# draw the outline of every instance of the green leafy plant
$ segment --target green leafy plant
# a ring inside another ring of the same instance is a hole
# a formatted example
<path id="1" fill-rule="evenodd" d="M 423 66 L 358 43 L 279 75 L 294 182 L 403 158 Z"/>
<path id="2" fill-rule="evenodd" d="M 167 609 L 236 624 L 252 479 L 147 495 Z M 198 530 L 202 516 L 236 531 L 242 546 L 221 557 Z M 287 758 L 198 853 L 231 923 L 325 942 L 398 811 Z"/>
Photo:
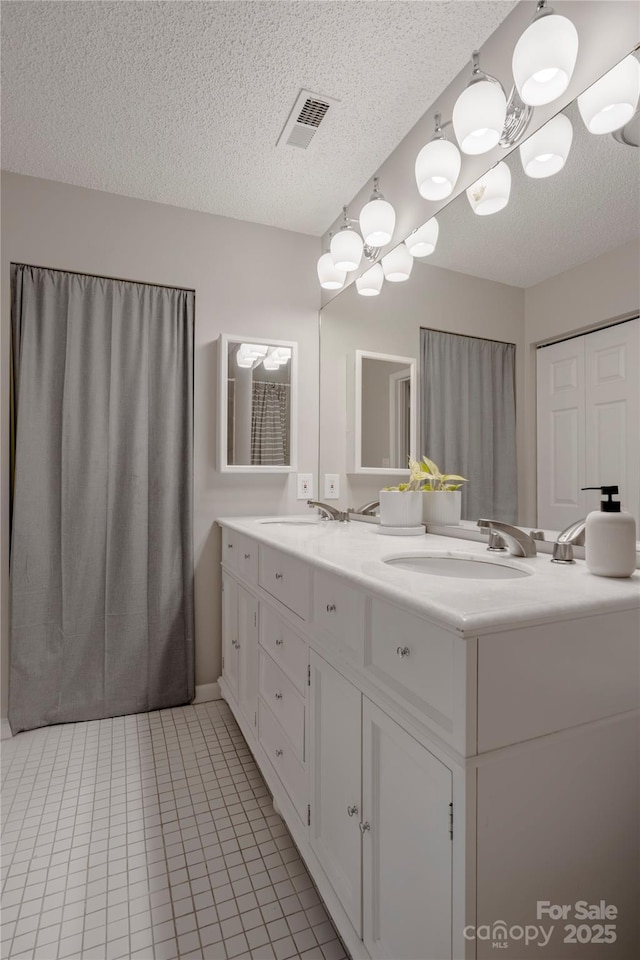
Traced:
<path id="1" fill-rule="evenodd" d="M 408 483 L 382 488 L 387 491 L 452 491 L 460 489 L 463 482 L 468 482 L 464 477 L 454 474 L 443 474 L 433 461 L 425 456 L 419 462 L 409 457 L 409 466 L 410 474 Z"/>

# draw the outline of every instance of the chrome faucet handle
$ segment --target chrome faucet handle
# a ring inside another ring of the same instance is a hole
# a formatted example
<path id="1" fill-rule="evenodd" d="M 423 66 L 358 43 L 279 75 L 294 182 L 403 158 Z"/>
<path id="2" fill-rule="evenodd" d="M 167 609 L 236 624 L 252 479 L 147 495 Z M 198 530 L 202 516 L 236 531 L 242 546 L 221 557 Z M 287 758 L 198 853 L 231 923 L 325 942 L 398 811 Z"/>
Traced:
<path id="1" fill-rule="evenodd" d="M 503 552 L 507 550 L 507 547 L 504 540 L 498 532 L 490 528 L 489 533 L 489 540 L 487 550 L 491 552 Z"/>
<path id="2" fill-rule="evenodd" d="M 583 546 L 585 542 L 586 520 L 584 518 L 571 524 L 559 534 L 553 548 L 552 562 L 557 563 L 571 563 L 575 562 L 573 549 L 574 545 Z"/>
<path id="3" fill-rule="evenodd" d="M 488 529 L 490 533 L 497 532 L 506 543 L 510 554 L 514 556 L 527 557 L 531 557 L 536 556 L 537 552 L 535 540 L 519 528 L 507 523 L 496 520 L 483 518 L 477 521 L 477 526 L 482 529 Z"/>

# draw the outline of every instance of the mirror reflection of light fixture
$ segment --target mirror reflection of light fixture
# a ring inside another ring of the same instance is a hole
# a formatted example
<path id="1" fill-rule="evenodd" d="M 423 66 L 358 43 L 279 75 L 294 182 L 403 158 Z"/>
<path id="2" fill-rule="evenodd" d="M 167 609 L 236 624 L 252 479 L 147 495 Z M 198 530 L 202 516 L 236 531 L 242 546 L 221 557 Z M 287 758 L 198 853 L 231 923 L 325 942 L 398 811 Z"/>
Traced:
<path id="1" fill-rule="evenodd" d="M 319 259 L 317 263 L 317 272 L 320 286 L 328 290 L 341 289 L 344 284 L 346 277 L 346 271 L 340 270 L 336 267 L 332 256 L 330 252 L 325 252 Z M 331 232 L 329 238 L 330 241 L 333 235 Z"/>
<path id="2" fill-rule="evenodd" d="M 437 244 L 439 232 L 438 220 L 434 217 L 415 230 L 405 241 L 407 248 L 413 257 L 425 257 L 431 255 L 435 250 Z"/>
<path id="3" fill-rule="evenodd" d="M 238 355 L 243 359 L 250 358 L 252 361 L 266 355 L 268 349 L 266 345 L 250 343 L 241 343 L 241 344 L 238 350 Z"/>
<path id="4" fill-rule="evenodd" d="M 534 20 L 520 37 L 514 50 L 512 62 L 513 75 L 518 92 L 524 103 L 534 106 L 550 103 L 562 95 L 569 85 L 575 67 L 579 43 L 577 29 L 568 18 L 556 15 L 554 11 L 546 6 L 546 0 L 539 0 Z"/>
<path id="5" fill-rule="evenodd" d="M 409 279 L 413 265 L 413 257 L 406 244 L 403 242 L 390 251 L 382 260 L 382 266 L 385 279 L 391 282 L 402 282 Z"/>
<path id="6" fill-rule="evenodd" d="M 453 109 L 452 120 L 454 131 L 461 149 L 465 154 L 474 155 L 486 153 L 498 144 L 503 132 L 507 111 L 507 99 L 501 82 L 480 70 L 478 50 L 472 53 L 472 76 L 466 88 L 457 99 Z"/>
<path id="7" fill-rule="evenodd" d="M 507 204 L 509 199 L 511 184 L 511 171 L 505 162 L 501 161 L 467 189 L 467 196 L 474 213 L 480 216 L 486 216 L 501 211 Z"/>
<path id="8" fill-rule="evenodd" d="M 526 140 L 519 149 L 524 172 L 531 178 L 546 178 L 559 172 L 564 166 L 571 147 L 573 135 L 573 129 L 570 119 L 563 114 L 558 114 Z"/>
<path id="9" fill-rule="evenodd" d="M 380 192 L 378 186 L 379 178 L 374 176 L 373 185 L 373 192 L 369 200 L 361 210 L 359 221 L 361 233 L 365 244 L 371 247 L 379 248 L 385 246 L 391 241 L 395 227 L 396 214 L 393 207 Z"/>
<path id="10" fill-rule="evenodd" d="M 239 353 L 236 356 L 236 363 L 239 368 L 248 369 L 253 367 L 256 358 L 250 357 L 243 358 Z"/>
<path id="11" fill-rule="evenodd" d="M 440 114 L 435 114 L 435 136 L 419 151 L 415 164 L 415 174 L 418 190 L 421 196 L 429 200 L 438 200 L 446 198 L 453 192 L 460 172 L 461 162 L 461 156 L 458 147 L 453 143 L 447 140 L 443 132 L 443 127 Z"/>
<path id="12" fill-rule="evenodd" d="M 578 97 L 578 109 L 589 132 L 600 135 L 612 132 L 625 125 L 635 113 L 640 95 L 640 64 L 634 55 L 629 55 Z"/>
<path id="13" fill-rule="evenodd" d="M 280 365 L 283 365 L 287 363 L 291 357 L 291 349 L 284 347 L 276 347 L 270 352 L 268 359 L 275 361 Z"/>
<path id="14" fill-rule="evenodd" d="M 356 284 L 357 292 L 363 296 L 376 296 L 380 293 L 383 283 L 384 276 L 382 267 L 380 263 L 377 263 L 369 269 L 360 277 L 356 278 Z"/>
<path id="15" fill-rule="evenodd" d="M 267 370 L 276 370 L 280 368 L 280 364 L 277 360 L 270 357 L 265 357 L 262 362 L 262 366 Z"/>
<path id="16" fill-rule="evenodd" d="M 330 244 L 330 253 L 337 270 L 347 272 L 357 269 L 361 260 L 364 246 L 362 238 L 352 227 L 347 212 L 346 205 L 343 209 L 344 221 L 339 230 L 332 238 Z"/>

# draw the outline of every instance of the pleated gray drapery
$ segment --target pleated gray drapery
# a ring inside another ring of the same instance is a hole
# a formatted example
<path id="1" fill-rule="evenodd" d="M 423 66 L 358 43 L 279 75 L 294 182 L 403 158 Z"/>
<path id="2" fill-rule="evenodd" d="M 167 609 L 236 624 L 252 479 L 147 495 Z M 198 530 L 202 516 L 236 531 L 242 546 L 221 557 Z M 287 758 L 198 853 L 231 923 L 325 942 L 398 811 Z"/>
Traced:
<path id="1" fill-rule="evenodd" d="M 285 465 L 289 464 L 288 443 L 288 385 L 276 383 L 256 381 L 252 386 L 251 443 L 251 465 Z"/>
<path id="2" fill-rule="evenodd" d="M 16 423 L 16 438 L 11 561 L 11 623 L 9 721 L 13 732 L 55 723 L 96 719 L 185 704 L 194 697 L 194 632 L 192 514 L 194 293 L 185 291 L 12 264 L 12 329 Z"/>
<path id="3" fill-rule="evenodd" d="M 463 519 L 493 518 L 515 523 L 517 517 L 516 427 L 515 388 L 515 344 L 445 333 L 421 328 L 421 454 L 428 456 L 446 473 L 456 473 L 469 479 L 462 487 L 462 515 Z"/>

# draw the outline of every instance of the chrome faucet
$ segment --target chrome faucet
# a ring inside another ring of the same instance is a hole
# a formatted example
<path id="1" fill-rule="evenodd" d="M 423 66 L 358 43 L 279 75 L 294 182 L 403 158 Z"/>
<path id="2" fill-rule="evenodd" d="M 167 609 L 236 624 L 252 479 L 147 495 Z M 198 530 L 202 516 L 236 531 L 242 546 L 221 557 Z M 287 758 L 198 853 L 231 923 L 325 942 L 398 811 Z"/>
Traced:
<path id="1" fill-rule="evenodd" d="M 368 502 L 365 504 L 358 508 L 353 509 L 348 512 L 359 514 L 365 516 L 373 516 L 380 503 L 379 499 Z"/>
<path id="2" fill-rule="evenodd" d="M 583 518 L 571 524 L 560 533 L 554 544 L 553 551 L 552 562 L 559 563 L 574 563 L 573 546 L 583 546 L 585 542 L 586 519 Z"/>
<path id="3" fill-rule="evenodd" d="M 321 512 L 323 519 L 344 522 L 348 520 L 347 513 L 324 503 L 313 500 L 307 500 L 307 505 L 310 507 L 315 507 Z"/>
<path id="4" fill-rule="evenodd" d="M 492 543 L 488 549 L 495 549 L 495 539 L 492 534 L 497 533 L 506 544 L 510 554 L 514 556 L 532 557 L 537 555 L 536 543 L 528 534 L 511 524 L 491 519 L 478 519 L 477 526 L 482 529 L 488 529 Z"/>

